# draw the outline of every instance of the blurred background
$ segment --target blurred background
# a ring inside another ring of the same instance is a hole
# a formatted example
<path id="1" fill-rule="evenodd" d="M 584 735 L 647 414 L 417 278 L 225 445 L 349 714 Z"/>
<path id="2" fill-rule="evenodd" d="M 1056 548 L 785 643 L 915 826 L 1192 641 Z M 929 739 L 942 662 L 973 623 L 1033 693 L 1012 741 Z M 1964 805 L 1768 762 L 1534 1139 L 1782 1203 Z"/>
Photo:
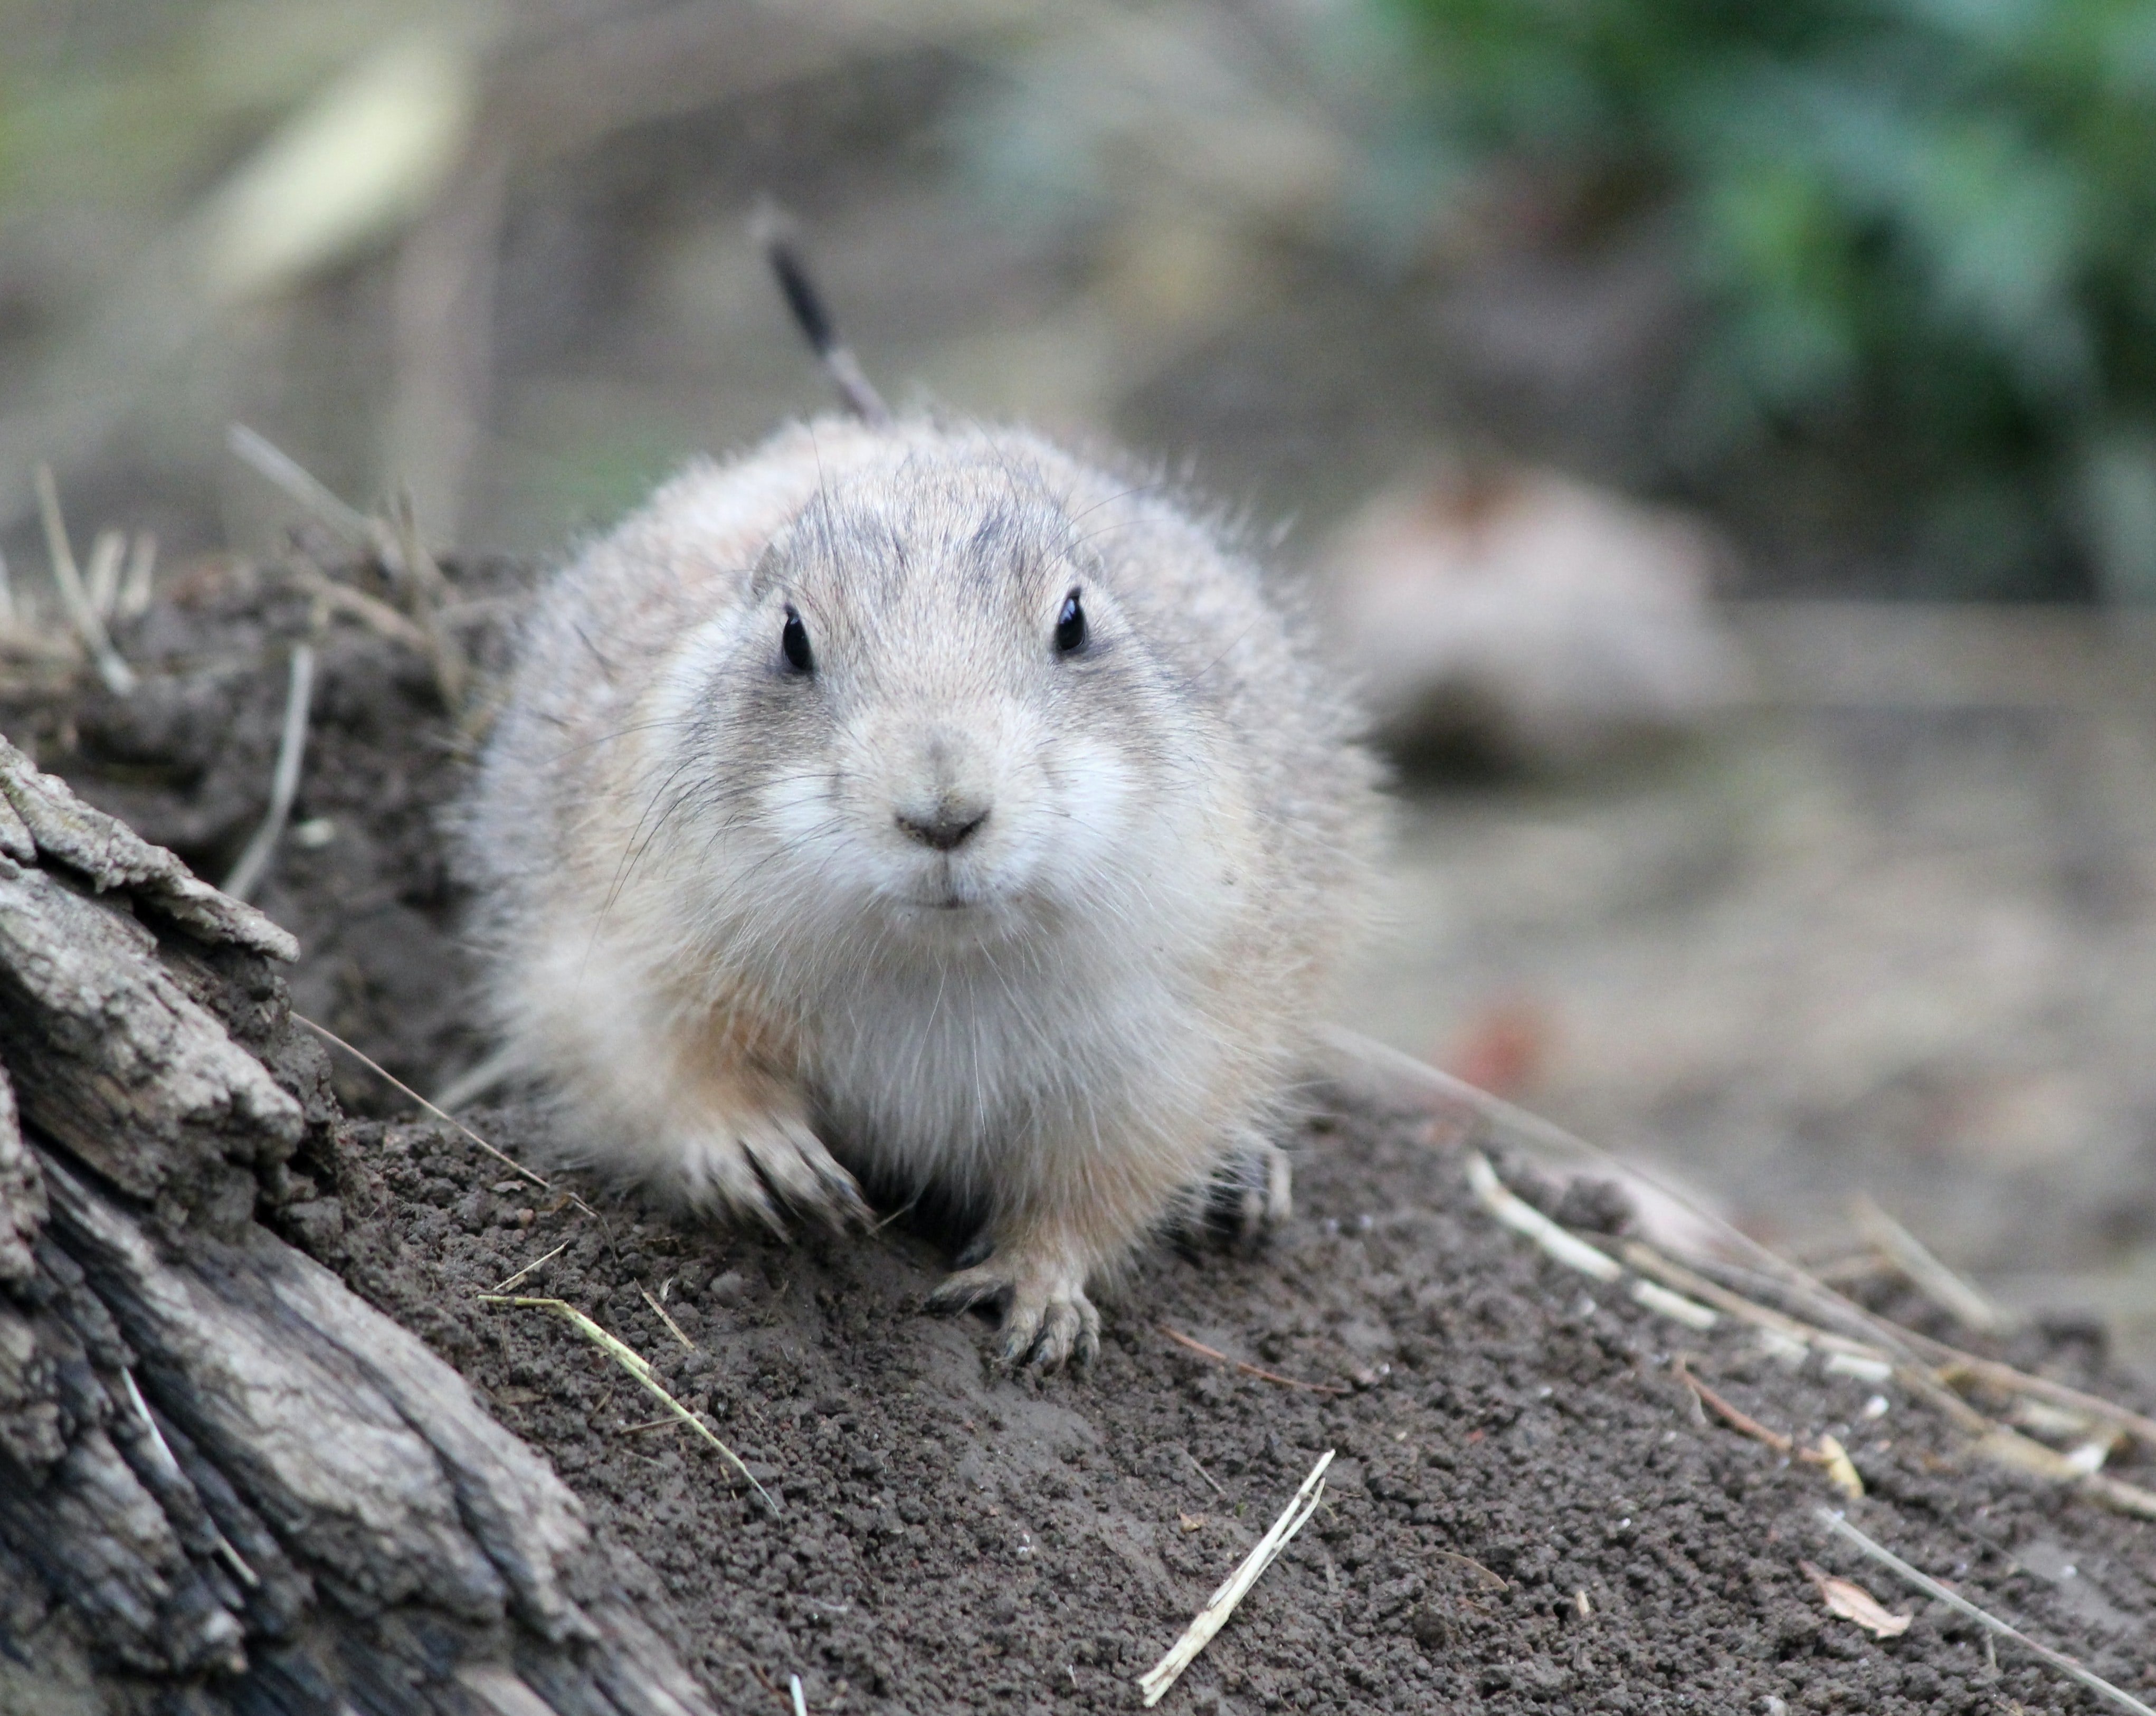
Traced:
<path id="1" fill-rule="evenodd" d="M 355 505 L 403 492 L 438 547 L 545 558 L 616 516 L 689 454 L 737 447 L 825 401 L 746 234 L 761 193 L 795 211 L 855 349 L 890 396 L 1122 444 L 1189 473 L 1311 583 L 1399 765 L 1403 802 L 1387 930 L 1348 1002 L 1349 1022 L 1684 1176 L 1762 1235 L 1827 1258 L 1851 1248 L 1849 1199 L 1866 1192 L 2013 1313 L 2093 1309 L 2143 1363 L 2156 1362 L 2156 0 L 0 0 L 0 532 L 18 614 L 52 604 L 31 473 L 49 462 L 73 518 L 158 535 L 163 575 L 279 529 L 276 493 L 227 451 L 228 424 L 249 424 Z"/>

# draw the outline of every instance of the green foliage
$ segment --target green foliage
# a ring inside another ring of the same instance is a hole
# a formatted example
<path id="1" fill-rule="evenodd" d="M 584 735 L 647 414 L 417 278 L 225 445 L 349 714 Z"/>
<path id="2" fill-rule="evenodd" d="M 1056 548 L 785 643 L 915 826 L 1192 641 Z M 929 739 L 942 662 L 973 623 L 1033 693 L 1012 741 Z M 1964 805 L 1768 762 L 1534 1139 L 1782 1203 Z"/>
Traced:
<path id="1" fill-rule="evenodd" d="M 1430 100 L 1442 135 L 1479 157 L 1522 155 L 1647 191 L 1647 203 L 1676 217 L 1709 320 L 1689 382 L 1681 430 L 1696 458 L 1709 463 L 1778 434 L 1892 451 L 1912 513 L 1954 534 L 2072 544 L 2114 597 L 2156 600 L 2156 0 L 1401 0 L 1429 44 Z"/>

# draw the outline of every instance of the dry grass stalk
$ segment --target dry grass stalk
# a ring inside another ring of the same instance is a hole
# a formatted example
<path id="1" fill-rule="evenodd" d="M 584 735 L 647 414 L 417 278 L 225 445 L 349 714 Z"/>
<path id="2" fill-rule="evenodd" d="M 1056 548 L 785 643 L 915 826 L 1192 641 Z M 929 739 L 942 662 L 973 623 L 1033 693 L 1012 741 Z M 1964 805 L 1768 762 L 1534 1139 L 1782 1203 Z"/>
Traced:
<path id="1" fill-rule="evenodd" d="M 1987 1332 L 2000 1328 L 2005 1320 L 1997 1308 L 1973 1286 L 1964 1281 L 1871 1198 L 1860 1195 L 1851 1201 L 1851 1216 L 1859 1230 L 1889 1262 L 1917 1290 L 1968 1327 Z"/>
<path id="2" fill-rule="evenodd" d="M 393 524 L 407 573 L 408 599 L 413 620 L 426 640 L 425 651 L 434 668 L 437 691 L 446 709 L 454 715 L 465 712 L 470 676 L 470 664 L 440 619 L 450 593 L 448 583 L 420 535 L 410 495 L 399 495 L 393 511 Z"/>
<path id="3" fill-rule="evenodd" d="M 1160 1328 L 1168 1338 L 1188 1349 L 1217 1362 L 1229 1365 L 1240 1372 L 1267 1382 L 1323 1395 L 1343 1395 L 1352 1391 L 1344 1385 L 1318 1384 L 1291 1378 L 1233 1358 L 1163 1323 Z"/>
<path id="4" fill-rule="evenodd" d="M 86 599 L 101 623 L 109 622 L 115 615 L 120 588 L 121 568 L 126 549 L 126 537 L 122 532 L 109 528 L 100 532 L 93 544 L 84 575 Z"/>
<path id="5" fill-rule="evenodd" d="M 270 799 L 264 817 L 222 886 L 222 891 L 236 900 L 248 901 L 269 866 L 289 818 L 296 794 L 305 752 L 314 678 L 315 653 L 309 643 L 294 645 L 290 655 L 287 697 L 273 773 Z"/>
<path id="6" fill-rule="evenodd" d="M 154 588 L 154 576 L 159 540 L 153 532 L 140 532 L 135 535 L 119 591 L 116 611 L 122 621 L 139 619 L 151 606 Z"/>
<path id="7" fill-rule="evenodd" d="M 1481 1152 L 1469 1152 L 1466 1163 L 1468 1182 L 1476 1196 L 1502 1223 L 1529 1239 L 1556 1261 L 1600 1282 L 1613 1282 L 1623 1275 L 1622 1266 L 1602 1251 L 1574 1236 L 1505 1187 L 1486 1157 Z"/>
<path id="8" fill-rule="evenodd" d="M 2014 1396 L 2036 1399 L 2083 1415 L 2092 1423 L 2112 1426 L 2150 1450 L 2156 1451 L 2156 1420 L 2072 1387 L 2024 1372 L 1999 1361 L 1981 1358 L 1920 1335 L 1912 1335 L 1912 1343 L 1932 1361 L 1936 1374 L 1945 1383 L 1965 1382 Z"/>
<path id="9" fill-rule="evenodd" d="M 560 1298 L 480 1295 L 481 1302 L 506 1304 L 514 1308 L 541 1309 L 557 1316 L 615 1360 L 623 1369 L 666 1407 L 670 1414 L 694 1430 L 726 1460 L 773 1513 L 781 1511 L 778 1503 L 748 1469 L 738 1455 L 666 1390 L 646 1360 L 585 1314 Z"/>
<path id="10" fill-rule="evenodd" d="M 434 1116 L 461 1133 L 469 1141 L 526 1179 L 543 1189 L 553 1189 L 549 1180 L 491 1144 L 451 1115 L 442 1111 L 357 1048 L 321 1025 L 295 1011 L 290 1015 L 294 1020 L 341 1049 Z M 596 1217 L 597 1212 L 574 1194 L 564 1194 L 577 1208 Z"/>
<path id="11" fill-rule="evenodd" d="M 639 1291 L 647 1303 L 676 1340 L 684 1349 L 692 1351 L 696 1350 L 696 1345 L 666 1310 L 661 1302 L 647 1289 L 639 1287 Z"/>
<path id="12" fill-rule="evenodd" d="M 380 553 L 389 546 L 377 523 L 349 506 L 296 461 L 254 430 L 236 423 L 228 426 L 228 450 L 354 552 Z"/>
<path id="13" fill-rule="evenodd" d="M 412 621 L 388 604 L 352 587 L 337 583 L 313 565 L 299 563 L 286 567 L 285 575 L 290 583 L 331 610 L 341 613 L 362 623 L 383 638 L 424 655 L 429 648 L 426 635 Z"/>
<path id="14" fill-rule="evenodd" d="M 565 1240 L 552 1250 L 523 1266 L 492 1289 L 495 1294 L 502 1294 L 522 1282 L 567 1248 L 572 1241 Z"/>
<path id="15" fill-rule="evenodd" d="M 789 1675 L 788 1682 L 789 1690 L 794 1716 L 808 1716 L 807 1708 L 803 1684 L 798 1674 Z"/>
<path id="16" fill-rule="evenodd" d="M 1615 1282 L 1624 1276 L 1624 1266 L 1599 1248 L 1573 1235 L 1505 1187 L 1481 1152 L 1469 1152 L 1466 1167 L 1471 1190 L 1500 1221 L 1532 1241 L 1557 1261 L 1604 1282 Z M 1718 1318 L 1713 1310 L 1653 1282 L 1635 1279 L 1629 1291 L 1636 1302 L 1700 1331 L 1712 1328 Z"/>
<path id="17" fill-rule="evenodd" d="M 285 494 L 350 548 L 371 554 L 404 585 L 410 617 L 315 573 L 311 580 L 302 568 L 295 579 L 321 602 L 336 605 L 427 657 L 444 705 L 452 714 L 466 715 L 471 669 L 457 641 L 440 619 L 450 593 L 447 580 L 422 541 L 409 496 L 398 496 L 388 521 L 370 517 L 349 506 L 292 458 L 253 430 L 235 423 L 227 432 L 233 453 Z"/>
<path id="18" fill-rule="evenodd" d="M 1738 1320 L 1807 1348 L 1887 1363 L 1889 1355 L 1879 1347 L 1833 1333 L 1758 1303 L 1668 1258 L 1641 1241 L 1627 1241 L 1622 1253 L 1625 1263 L 1641 1273 L 1722 1310 Z"/>
<path id="19" fill-rule="evenodd" d="M 74 557 L 50 466 L 39 465 L 35 477 L 38 502 L 54 579 L 69 620 L 108 689 L 116 696 L 128 696 L 135 687 L 136 676 L 114 646 L 102 619 L 92 603 Z"/>
<path id="20" fill-rule="evenodd" d="M 1949 1382 L 1974 1383 L 2068 1406 L 2156 1449 L 2156 1421 L 2095 1396 L 1961 1351 L 1866 1311 L 1671 1186 L 1635 1167 L 1630 1171 L 1699 1218 L 1763 1271 L 1769 1279 L 1823 1316 L 1864 1329 L 1870 1341 L 1830 1331 L 1737 1294 L 1636 1243 L 1626 1246 L 1626 1261 L 1636 1268 L 1748 1322 L 1774 1340 L 1893 1364 L 1895 1378 L 1970 1435 L 1984 1457 L 2025 1455 L 2025 1449 L 1993 1438 L 2004 1430 L 1953 1392 Z M 1338 1027 L 1324 1033 L 1335 1051 L 1394 1092 L 1402 1084 L 1475 1115 L 1480 1121 L 1537 1148 L 1622 1168 L 1611 1154 L 1542 1118 L 1405 1055 Z M 2156 1518 L 2156 1493 L 2072 1465 L 2067 1457 L 2045 1449 L 2050 1461 L 2020 1460 L 2020 1469 L 2073 1485 L 2091 1499 L 2134 1517 Z M 1486 1203 L 1541 1243 L 1543 1222 L 1570 1242 L 1552 1255 L 1599 1259 L 1586 1270 L 1603 1279 L 1614 1261 L 1506 1193 L 1486 1161 L 1471 1152 L 1468 1174 Z"/>
<path id="21" fill-rule="evenodd" d="M 1323 1476 L 1335 1457 L 1330 1449 L 1321 1457 L 1282 1513 L 1241 1563 L 1216 1590 L 1183 1635 L 1155 1667 L 1139 1679 L 1146 1707 L 1155 1705 L 1219 1631 L 1270 1564 L 1315 1511 L 1324 1493 Z"/>
<path id="22" fill-rule="evenodd" d="M 1905 1561 L 1856 1528 L 1838 1510 L 1820 1507 L 1815 1515 L 1829 1531 L 1856 1547 L 1862 1554 L 1890 1570 L 1916 1589 L 1967 1616 L 1995 1636 L 2022 1647 L 2052 1668 L 2119 1707 L 2141 1716 L 2156 1716 L 2151 1707 L 2092 1672 L 2071 1657 L 2039 1643 Z"/>

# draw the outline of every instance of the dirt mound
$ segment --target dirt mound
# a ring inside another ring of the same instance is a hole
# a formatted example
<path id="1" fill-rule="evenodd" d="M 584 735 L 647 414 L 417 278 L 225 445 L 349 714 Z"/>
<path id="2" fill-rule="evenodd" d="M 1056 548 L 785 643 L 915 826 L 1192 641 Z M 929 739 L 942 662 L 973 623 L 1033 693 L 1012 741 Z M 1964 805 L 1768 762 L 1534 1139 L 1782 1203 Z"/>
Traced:
<path id="1" fill-rule="evenodd" d="M 1298 1215 L 1275 1244 L 1251 1256 L 1154 1248 L 1104 1296 L 1104 1349 L 1091 1372 L 1042 1381 L 988 1368 L 987 1325 L 919 1314 L 943 1258 L 906 1234 L 793 1244 L 639 1211 L 570 1179 L 539 1189 L 444 1125 L 389 1118 L 402 1103 L 352 1070 L 342 1092 L 370 1112 L 300 1162 L 316 1192 L 280 1212 L 284 1231 L 451 1361 L 572 1485 L 598 1528 L 654 1570 L 654 1619 L 725 1708 L 783 1710 L 796 1673 L 812 1711 L 1135 1708 L 1137 1684 L 1328 1448 L 1338 1451 L 1323 1505 L 1164 1703 L 1193 1709 L 2034 1711 L 2096 1708 L 2090 1696 L 1825 1535 L 1821 1503 L 1983 1605 L 2143 1696 L 2156 1689 L 2145 1642 L 2156 1612 L 2156 1524 L 2105 1510 L 2066 1486 L 1974 1458 L 1969 1431 L 1898 1383 L 1776 1357 L 1749 1328 L 1689 1328 L 1558 1265 L 1492 1220 L 1466 1189 L 1461 1150 L 1417 1118 L 1348 1102 L 1297 1148 Z M 473 1058 L 439 821 L 470 748 L 408 645 L 341 619 L 328 627 L 300 802 L 259 901 L 302 939 L 296 1004 L 424 1087 Z M 89 797 L 219 877 L 262 812 L 285 689 L 283 647 L 319 624 L 315 601 L 274 577 L 223 564 L 203 569 L 121 642 L 145 677 L 133 696 L 17 702 L 6 730 Z M 514 1277 L 516 1292 L 567 1301 L 628 1343 L 736 1449 L 778 1503 L 769 1508 L 617 1365 L 546 1313 L 482 1302 Z M 1830 1435 L 1846 1447 L 1866 1494 L 1846 1501 L 1820 1466 L 1782 1456 L 1703 1410 L 1673 1364 L 1678 1354 L 1721 1397 L 1803 1448 Z M 2124 1399 L 2096 1342 L 2067 1329 L 2024 1331 L 1998 1355 Z M 1831 1613 L 1800 1560 L 1858 1582 L 1912 1622 L 1882 1639 Z M 467 574 L 454 623 L 475 655 L 497 650 L 506 570 Z M 512 1156 L 534 1156 L 544 1122 L 514 1105 L 467 1117 Z"/>

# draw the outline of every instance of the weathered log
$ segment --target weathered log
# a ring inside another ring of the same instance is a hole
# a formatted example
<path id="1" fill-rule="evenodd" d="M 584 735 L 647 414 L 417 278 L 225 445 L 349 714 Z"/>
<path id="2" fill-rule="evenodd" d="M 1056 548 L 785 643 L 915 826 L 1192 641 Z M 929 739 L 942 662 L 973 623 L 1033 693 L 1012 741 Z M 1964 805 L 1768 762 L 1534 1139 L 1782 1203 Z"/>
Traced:
<path id="1" fill-rule="evenodd" d="M 540 1456 L 492 1420 L 461 1379 L 424 1346 L 255 1220 L 303 1189 L 286 1167 L 309 1128 L 337 1123 L 317 1050 L 292 1030 L 270 960 L 295 951 L 282 930 L 195 880 L 174 857 L 82 804 L 0 739 L 0 1710 L 137 1708 L 680 1715 L 710 1708 L 631 1593 L 651 1582 L 624 1551 L 594 1542 L 575 1499 Z"/>

